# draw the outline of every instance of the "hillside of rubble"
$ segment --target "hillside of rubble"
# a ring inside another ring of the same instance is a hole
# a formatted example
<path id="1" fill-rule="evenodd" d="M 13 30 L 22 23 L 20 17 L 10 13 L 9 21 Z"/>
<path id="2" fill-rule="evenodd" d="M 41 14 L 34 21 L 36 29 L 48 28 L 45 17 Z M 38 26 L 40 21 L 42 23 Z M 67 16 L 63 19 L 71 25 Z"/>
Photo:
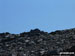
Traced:
<path id="1" fill-rule="evenodd" d="M 47 56 L 57 54 L 59 54 L 59 52 L 66 51 L 71 52 L 75 52 L 75 28 L 71 28 L 73 29 L 59 30 L 57 30 L 53 32 L 47 33 L 49 32 L 40 31 L 42 30 L 36 29 L 30 30 L 30 32 L 23 32 L 19 34 L 12 34 L 8 32 L 2 33 L 0 33 L 0 56 L 2 55 L 5 56 Z"/>

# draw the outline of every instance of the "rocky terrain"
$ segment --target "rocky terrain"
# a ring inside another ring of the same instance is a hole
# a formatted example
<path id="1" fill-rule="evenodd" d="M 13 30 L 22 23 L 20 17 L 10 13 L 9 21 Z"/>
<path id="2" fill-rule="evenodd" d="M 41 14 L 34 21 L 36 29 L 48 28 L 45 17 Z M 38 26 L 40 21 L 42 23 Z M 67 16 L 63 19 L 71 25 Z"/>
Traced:
<path id="1" fill-rule="evenodd" d="M 62 51 L 69 52 L 75 52 L 75 28 L 71 29 L 61 30 L 58 30 L 54 32 L 49 33 L 42 31 L 41 31 L 38 29 L 31 30 L 30 32 L 25 32 L 18 34 L 11 34 L 7 32 L 5 33 L 0 33 L 0 56 L 50 56 L 55 55 L 60 53 L 58 52 L 64 52 Z"/>

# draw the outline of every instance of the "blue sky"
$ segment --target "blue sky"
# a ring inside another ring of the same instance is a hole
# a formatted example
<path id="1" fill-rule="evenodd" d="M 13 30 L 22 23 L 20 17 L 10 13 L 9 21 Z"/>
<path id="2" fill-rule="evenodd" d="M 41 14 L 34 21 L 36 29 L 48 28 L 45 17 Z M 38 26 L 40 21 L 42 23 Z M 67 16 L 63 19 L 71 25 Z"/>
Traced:
<path id="1" fill-rule="evenodd" d="M 40 28 L 38 29 L 43 30 L 45 30 L 43 31 L 49 32 L 57 30 L 61 30 L 65 29 L 74 28 L 75 26 L 75 0 L 0 0 L 0 32 L 5 32 L 16 33 L 20 33 L 26 31 L 30 31 L 30 29 Z"/>

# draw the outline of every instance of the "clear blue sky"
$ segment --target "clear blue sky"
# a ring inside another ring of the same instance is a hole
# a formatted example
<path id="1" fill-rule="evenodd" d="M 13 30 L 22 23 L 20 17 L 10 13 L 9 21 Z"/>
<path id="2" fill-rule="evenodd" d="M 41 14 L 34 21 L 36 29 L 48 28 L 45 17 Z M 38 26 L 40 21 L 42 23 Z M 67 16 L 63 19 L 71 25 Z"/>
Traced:
<path id="1" fill-rule="evenodd" d="M 7 32 L 14 33 L 18 33 L 26 31 L 30 31 L 30 29 L 33 29 L 38 28 L 47 32 L 49 32 L 57 30 L 61 30 L 65 29 L 74 28 L 75 26 L 75 0 L 0 0 L 0 32 Z"/>

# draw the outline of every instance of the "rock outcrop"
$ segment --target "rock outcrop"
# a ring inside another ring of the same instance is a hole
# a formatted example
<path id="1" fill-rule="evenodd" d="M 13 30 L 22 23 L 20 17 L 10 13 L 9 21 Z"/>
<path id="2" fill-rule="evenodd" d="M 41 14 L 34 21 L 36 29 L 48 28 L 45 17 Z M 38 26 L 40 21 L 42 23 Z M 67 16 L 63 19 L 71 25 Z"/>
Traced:
<path id="1" fill-rule="evenodd" d="M 31 30 L 30 32 L 25 32 L 18 34 L 11 34 L 7 32 L 5 33 L 0 33 L 0 56 L 2 55 L 3 56 L 46 56 L 59 54 L 59 52 L 68 51 L 69 52 L 70 51 L 75 52 L 75 28 L 71 29 L 63 30 L 58 30 L 54 32 L 49 33 L 42 31 L 41 31 L 38 29 Z"/>

